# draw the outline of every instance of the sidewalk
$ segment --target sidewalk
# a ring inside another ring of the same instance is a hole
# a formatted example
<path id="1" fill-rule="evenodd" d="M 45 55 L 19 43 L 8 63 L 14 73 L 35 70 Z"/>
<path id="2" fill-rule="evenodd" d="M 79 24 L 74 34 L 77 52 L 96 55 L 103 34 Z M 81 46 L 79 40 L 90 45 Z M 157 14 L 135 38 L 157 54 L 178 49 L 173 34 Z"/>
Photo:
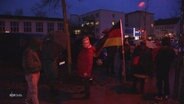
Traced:
<path id="1" fill-rule="evenodd" d="M 91 95 L 89 99 L 81 99 L 82 95 L 76 92 L 80 92 L 82 90 L 82 86 L 81 85 L 76 83 L 76 80 L 72 78 L 72 80 L 66 80 L 67 78 L 62 81 L 58 84 L 59 94 L 54 99 L 49 93 L 49 89 L 45 83 L 44 82 L 43 78 L 41 78 L 39 88 L 39 94 L 40 104 L 154 104 L 155 101 L 153 99 L 153 93 L 140 94 L 132 91 L 129 83 L 118 85 L 116 84 L 116 80 L 112 77 L 107 76 L 102 73 L 98 71 L 97 71 L 96 75 L 97 75 L 94 79 L 94 81 L 91 87 Z M 2 68 L 1 67 L 1 74 L 0 78 L 1 82 L 0 86 L 0 104 L 24 104 L 24 101 L 26 93 L 26 82 L 25 82 L 23 74 L 18 71 L 14 70 L 16 69 L 4 69 L 4 72 Z M 167 103 L 166 102 L 158 103 L 159 104 L 180 104 L 173 100 L 174 99 L 169 99 Z M 147 85 L 153 86 L 151 85 L 154 83 L 150 82 L 149 83 L 153 83 Z M 14 94 L 14 97 L 9 95 Z M 152 89 L 148 88 L 146 89 L 150 90 Z M 12 72 L 12 70 L 14 71 L 16 72 Z"/>

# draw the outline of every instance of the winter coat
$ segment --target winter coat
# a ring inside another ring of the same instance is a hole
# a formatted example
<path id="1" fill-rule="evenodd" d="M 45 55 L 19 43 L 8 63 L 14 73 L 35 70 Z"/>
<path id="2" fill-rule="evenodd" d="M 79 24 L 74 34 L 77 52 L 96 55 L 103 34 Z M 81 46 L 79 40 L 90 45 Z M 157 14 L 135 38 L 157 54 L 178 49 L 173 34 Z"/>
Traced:
<path id="1" fill-rule="evenodd" d="M 78 74 L 80 77 L 91 77 L 93 65 L 93 58 L 95 53 L 93 52 L 95 52 L 95 48 L 93 47 L 89 47 L 91 48 L 82 48 L 79 53 L 77 59 L 77 67 L 76 65 Z"/>
<path id="2" fill-rule="evenodd" d="M 158 70 L 156 71 L 167 72 L 168 72 L 173 61 L 176 55 L 174 50 L 172 50 L 174 49 L 168 46 L 162 46 L 158 52 L 156 56 L 155 62 L 156 60 L 156 66 Z"/>

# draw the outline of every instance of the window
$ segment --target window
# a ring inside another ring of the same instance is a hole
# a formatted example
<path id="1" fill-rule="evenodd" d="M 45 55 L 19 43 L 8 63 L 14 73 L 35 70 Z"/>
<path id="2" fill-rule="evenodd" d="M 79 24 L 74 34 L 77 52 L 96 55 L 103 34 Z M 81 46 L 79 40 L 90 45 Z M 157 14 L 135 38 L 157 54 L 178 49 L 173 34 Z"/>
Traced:
<path id="1" fill-rule="evenodd" d="M 80 25 L 82 26 L 80 27 L 84 27 L 84 23 Z"/>
<path id="2" fill-rule="evenodd" d="M 36 32 L 43 32 L 43 23 L 41 22 L 37 22 L 36 25 Z"/>
<path id="3" fill-rule="evenodd" d="M 96 21 L 95 25 L 99 25 L 99 21 Z"/>
<path id="4" fill-rule="evenodd" d="M 48 32 L 54 31 L 54 23 L 48 23 L 47 25 L 48 29 L 47 27 Z"/>
<path id="5" fill-rule="evenodd" d="M 94 22 L 90 22 L 91 25 L 94 26 Z"/>
<path id="6" fill-rule="evenodd" d="M 79 35 L 81 32 L 81 30 L 74 30 L 74 34 L 77 35 Z"/>
<path id="7" fill-rule="evenodd" d="M 10 25 L 11 27 L 10 26 L 11 32 L 19 32 L 19 22 L 13 21 L 11 23 L 10 21 Z"/>
<path id="8" fill-rule="evenodd" d="M 24 32 L 31 32 L 32 30 L 32 26 L 31 22 L 24 22 Z"/>
<path id="9" fill-rule="evenodd" d="M 63 24 L 62 23 L 58 23 L 57 26 L 58 31 L 59 30 L 63 30 Z"/>
<path id="10" fill-rule="evenodd" d="M 5 22 L 4 21 L 0 21 L 0 32 L 5 32 Z"/>

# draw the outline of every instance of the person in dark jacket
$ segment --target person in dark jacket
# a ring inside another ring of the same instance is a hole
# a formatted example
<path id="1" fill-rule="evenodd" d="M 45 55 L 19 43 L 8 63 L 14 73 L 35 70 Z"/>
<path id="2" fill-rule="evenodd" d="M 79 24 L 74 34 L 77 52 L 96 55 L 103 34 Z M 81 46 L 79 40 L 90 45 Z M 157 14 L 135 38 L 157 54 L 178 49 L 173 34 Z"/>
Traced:
<path id="1" fill-rule="evenodd" d="M 84 91 L 85 95 L 84 98 L 89 98 L 90 96 L 90 81 L 89 79 L 91 78 L 93 65 L 93 60 L 95 53 L 95 49 L 91 44 L 88 36 L 84 36 L 82 40 L 82 48 L 79 53 L 77 59 L 77 64 L 76 66 L 78 75 L 82 78 L 84 87 Z"/>
<path id="2" fill-rule="evenodd" d="M 39 56 L 37 52 L 40 48 L 40 41 L 36 39 L 31 39 L 28 46 L 25 50 L 23 54 L 23 67 L 25 71 L 25 78 L 26 80 L 28 85 L 27 96 L 25 103 L 29 104 L 29 102 L 32 102 L 32 104 L 39 104 L 38 95 L 38 83 L 40 76 L 41 64 Z"/>
<path id="3" fill-rule="evenodd" d="M 60 55 L 62 52 L 62 50 L 60 46 L 54 42 L 51 36 L 50 34 L 50 36 L 45 38 L 43 42 L 42 50 L 41 51 L 42 67 L 44 75 L 44 77 L 49 88 L 49 92 L 52 97 L 56 97 L 59 93 L 58 92 L 57 85 L 58 87 L 58 72 L 59 74 L 58 65 L 58 59 Z"/>
<path id="4" fill-rule="evenodd" d="M 136 90 L 137 82 L 139 81 L 141 83 L 140 92 L 142 93 L 144 92 L 144 88 L 145 80 L 148 76 L 151 76 L 153 66 L 153 62 L 151 49 L 147 47 L 145 42 L 143 41 L 142 41 L 139 46 L 136 47 L 133 54 L 132 66 L 133 68 L 133 77 L 134 81 L 133 85 L 135 90 Z"/>
<path id="5" fill-rule="evenodd" d="M 156 72 L 157 82 L 158 96 L 156 96 L 156 99 L 160 99 L 160 100 L 164 98 L 168 98 L 169 92 L 169 74 L 170 68 L 175 57 L 175 52 L 173 48 L 171 47 L 170 46 L 170 39 L 167 37 L 162 39 L 162 45 L 159 50 L 156 56 L 155 63 L 156 61 Z"/>

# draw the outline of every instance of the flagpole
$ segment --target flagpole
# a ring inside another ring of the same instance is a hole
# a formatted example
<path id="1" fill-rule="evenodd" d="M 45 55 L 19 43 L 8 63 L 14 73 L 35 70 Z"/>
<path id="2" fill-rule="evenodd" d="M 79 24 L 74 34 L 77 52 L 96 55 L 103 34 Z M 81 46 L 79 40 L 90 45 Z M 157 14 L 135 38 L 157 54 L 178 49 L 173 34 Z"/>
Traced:
<path id="1" fill-rule="evenodd" d="M 120 19 L 120 29 L 121 33 L 122 47 L 122 60 L 123 58 L 122 62 L 123 66 L 122 64 L 122 74 L 124 78 L 124 83 L 126 80 L 126 72 L 125 61 L 125 57 L 124 44 L 124 37 L 123 30 L 122 19 Z"/>

